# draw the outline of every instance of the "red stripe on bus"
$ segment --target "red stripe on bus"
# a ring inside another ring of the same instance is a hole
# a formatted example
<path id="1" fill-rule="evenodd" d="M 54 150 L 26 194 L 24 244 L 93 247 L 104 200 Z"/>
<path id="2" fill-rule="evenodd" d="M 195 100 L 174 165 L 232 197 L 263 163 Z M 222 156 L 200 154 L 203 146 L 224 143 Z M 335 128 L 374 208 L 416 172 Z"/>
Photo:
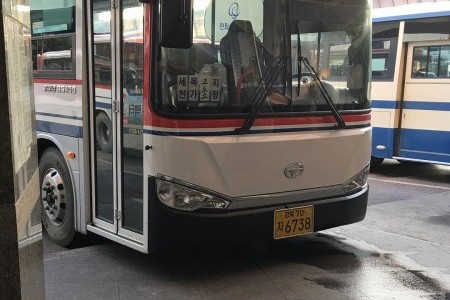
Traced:
<path id="1" fill-rule="evenodd" d="M 150 123 L 146 123 L 145 125 L 165 128 L 220 128 L 237 127 L 242 126 L 245 120 L 241 119 L 217 119 L 213 120 L 209 119 L 197 120 L 185 120 L 169 119 L 153 114 Z M 329 124 L 336 123 L 334 116 L 309 116 L 307 117 L 292 117 L 262 118 L 256 119 L 254 126 L 284 126 Z M 361 115 L 344 115 L 343 117 L 344 121 L 349 123 L 356 122 L 365 122 L 369 123 L 371 118 L 370 114 L 365 114 Z"/>
<path id="2" fill-rule="evenodd" d="M 144 68 L 143 81 L 147 84 L 144 84 L 143 91 L 143 110 L 144 124 L 151 124 L 152 114 L 150 110 L 149 101 L 151 93 L 151 77 L 152 59 L 151 61 L 152 42 L 151 35 L 153 22 L 152 5 L 144 4 L 144 63 Z"/>
<path id="3" fill-rule="evenodd" d="M 54 84 L 63 84 L 78 85 L 82 85 L 84 81 L 80 80 L 68 79 L 55 79 L 39 78 L 35 78 L 34 80 L 33 78 L 33 83 L 37 83 Z"/>
<path id="4" fill-rule="evenodd" d="M 95 84 L 95 88 L 103 89 L 112 90 L 112 86 L 111 84 L 107 85 L 109 84 Z"/>

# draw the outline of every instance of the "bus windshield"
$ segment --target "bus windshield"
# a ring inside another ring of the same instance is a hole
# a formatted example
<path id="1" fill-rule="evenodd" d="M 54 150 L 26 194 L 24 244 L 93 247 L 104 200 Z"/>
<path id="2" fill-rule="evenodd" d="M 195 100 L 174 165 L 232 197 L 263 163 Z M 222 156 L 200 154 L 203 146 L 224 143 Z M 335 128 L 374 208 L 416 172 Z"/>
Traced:
<path id="1" fill-rule="evenodd" d="M 321 84 L 338 110 L 343 111 L 368 109 L 370 105 L 368 94 L 370 83 L 369 55 L 371 46 L 370 6 L 366 0 L 352 1 L 282 0 L 194 0 L 193 46 L 189 49 L 159 48 L 157 78 L 158 94 L 153 100 L 153 105 L 157 111 L 166 115 L 231 115 L 248 113 L 261 101 L 261 114 L 280 114 L 330 112 L 324 93 L 319 90 Z M 306 67 L 306 61 L 313 69 Z"/>

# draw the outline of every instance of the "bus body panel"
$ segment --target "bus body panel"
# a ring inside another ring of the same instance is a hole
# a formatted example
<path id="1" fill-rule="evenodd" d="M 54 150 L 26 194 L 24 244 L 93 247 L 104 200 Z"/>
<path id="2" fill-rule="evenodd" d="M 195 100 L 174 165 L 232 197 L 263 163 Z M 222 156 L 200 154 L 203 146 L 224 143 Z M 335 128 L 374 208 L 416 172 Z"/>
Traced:
<path id="1" fill-rule="evenodd" d="M 339 226 L 355 223 L 364 219 L 367 207 L 369 190 L 368 186 L 354 195 L 329 198 L 323 200 L 305 201 L 299 196 L 291 203 L 278 203 L 267 207 L 261 206 L 251 210 L 245 209 L 218 214 L 208 213 L 189 213 L 181 211 L 175 211 L 161 203 L 158 199 L 154 188 L 155 184 L 154 178 L 150 177 L 148 181 L 149 191 L 148 197 L 149 201 L 149 238 L 150 250 L 155 245 L 170 245 L 177 242 L 192 245 L 216 244 L 221 245 L 231 242 L 266 241 L 274 238 L 274 210 L 314 205 L 314 230 L 319 231 Z M 163 235 L 154 228 L 164 228 Z"/>
<path id="2" fill-rule="evenodd" d="M 373 81 L 371 90 L 372 96 L 372 155 L 378 157 L 392 157 L 394 154 L 394 139 L 395 135 L 394 128 L 396 128 L 398 123 L 398 117 L 399 111 L 395 99 L 397 99 L 397 81 L 381 82 L 383 81 Z"/>
<path id="3" fill-rule="evenodd" d="M 44 114 L 47 116 L 61 117 L 60 123 L 82 127 L 82 81 L 78 80 L 65 80 L 43 79 L 34 79 L 34 93 L 36 105 L 36 110 L 37 114 Z"/>
<path id="4" fill-rule="evenodd" d="M 85 62 L 85 37 L 84 33 L 86 25 L 84 21 L 85 17 L 86 2 L 82 0 L 74 0 L 75 7 L 74 14 L 75 24 L 74 43 L 72 51 L 74 66 L 72 76 L 68 78 L 57 76 L 40 76 L 35 74 L 33 81 L 36 117 L 36 128 L 38 141 L 55 145 L 64 157 L 71 174 L 74 196 L 75 227 L 76 231 L 87 234 L 88 215 L 86 209 L 91 197 L 85 192 L 91 177 L 86 173 L 84 159 L 89 159 L 88 153 L 84 153 L 85 139 L 86 135 L 84 129 L 87 117 L 83 114 L 86 90 L 83 80 L 86 73 Z M 66 157 L 66 152 L 75 152 L 75 158 L 71 159 Z M 56 37 L 51 34 L 50 38 Z"/>
<path id="5" fill-rule="evenodd" d="M 279 134 L 254 134 L 247 136 L 198 137 L 158 136 L 153 137 L 153 148 L 152 152 L 155 158 L 152 165 L 154 174 L 160 174 L 172 177 L 219 193 L 231 197 L 238 197 L 254 195 L 261 195 L 333 186 L 342 184 L 357 174 L 368 165 L 368 158 L 370 154 L 370 141 L 371 129 L 369 127 L 360 129 L 351 129 L 343 131 L 317 131 Z M 299 162 L 305 167 L 301 177 L 294 179 L 288 179 L 283 172 L 289 163 Z"/>
<path id="6" fill-rule="evenodd" d="M 393 128 L 394 128 L 391 124 L 394 119 L 395 110 L 385 109 L 376 109 L 374 108 L 372 112 L 373 119 L 372 140 L 372 156 L 379 157 L 392 157 L 394 154 L 394 139 L 395 133 Z"/>
<path id="7" fill-rule="evenodd" d="M 65 159 L 72 176 L 72 184 L 74 192 L 75 214 L 75 227 L 78 232 L 86 233 L 86 220 L 84 210 L 86 197 L 85 196 L 85 173 L 83 161 L 83 137 L 82 90 L 82 80 L 74 80 L 41 79 L 34 79 L 34 91 L 36 115 L 36 125 L 38 144 L 43 141 L 47 141 L 55 145 Z M 75 158 L 71 159 L 67 158 L 66 153 L 75 152 Z"/>
<path id="8" fill-rule="evenodd" d="M 438 2 L 428 3 L 424 2 L 422 3 L 408 4 L 407 9 L 403 6 L 381 8 L 373 9 L 372 14 L 373 21 L 379 23 L 383 22 L 398 21 L 425 18 L 448 16 L 450 11 L 450 3 L 446 2 Z"/>

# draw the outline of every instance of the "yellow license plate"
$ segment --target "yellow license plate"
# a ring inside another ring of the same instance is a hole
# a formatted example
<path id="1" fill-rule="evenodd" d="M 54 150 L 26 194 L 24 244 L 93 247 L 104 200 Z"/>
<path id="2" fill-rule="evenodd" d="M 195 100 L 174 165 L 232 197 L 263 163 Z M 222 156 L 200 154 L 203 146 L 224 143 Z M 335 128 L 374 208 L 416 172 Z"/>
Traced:
<path id="1" fill-rule="evenodd" d="M 274 215 L 274 239 L 278 239 L 301 235 L 314 232 L 314 206 L 306 206 L 304 207 L 299 207 L 288 209 L 275 210 Z"/>

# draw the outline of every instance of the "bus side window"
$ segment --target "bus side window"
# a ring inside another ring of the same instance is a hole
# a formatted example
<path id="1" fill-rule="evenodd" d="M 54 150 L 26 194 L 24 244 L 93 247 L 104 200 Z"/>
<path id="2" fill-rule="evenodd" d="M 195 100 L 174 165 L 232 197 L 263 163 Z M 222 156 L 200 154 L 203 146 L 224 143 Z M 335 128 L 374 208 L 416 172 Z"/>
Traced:
<path id="1" fill-rule="evenodd" d="M 58 78 L 75 78 L 75 70 L 74 66 L 75 58 L 72 51 L 75 41 L 74 35 L 72 35 L 45 37 L 41 37 L 37 38 L 32 41 L 33 49 L 32 48 L 33 69 L 35 77 Z"/>
<path id="2" fill-rule="evenodd" d="M 33 76 L 39 78 L 75 78 L 75 66 L 76 60 L 71 49 L 76 49 L 75 28 L 76 17 L 75 0 L 59 1 L 43 1 L 33 0 L 29 2 L 32 39 Z"/>
<path id="3" fill-rule="evenodd" d="M 412 78 L 449 78 L 450 62 L 450 45 L 431 45 L 427 46 L 414 47 L 413 53 L 413 60 L 411 74 Z"/>

